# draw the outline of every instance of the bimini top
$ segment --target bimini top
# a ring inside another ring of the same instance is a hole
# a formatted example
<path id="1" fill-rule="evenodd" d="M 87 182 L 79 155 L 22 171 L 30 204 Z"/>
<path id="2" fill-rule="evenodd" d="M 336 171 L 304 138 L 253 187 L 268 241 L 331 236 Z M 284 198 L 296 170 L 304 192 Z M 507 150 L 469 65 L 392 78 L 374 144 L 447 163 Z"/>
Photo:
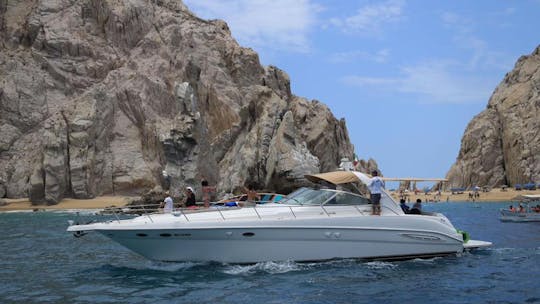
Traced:
<path id="1" fill-rule="evenodd" d="M 513 198 L 515 199 L 512 200 L 533 201 L 540 200 L 540 194 L 535 194 L 531 195 L 519 195 Z"/>
<path id="2" fill-rule="evenodd" d="M 369 183 L 370 176 L 366 174 L 360 172 L 352 171 L 336 171 L 330 172 L 317 174 L 313 175 L 305 175 L 305 178 L 312 182 L 317 183 L 324 181 L 336 185 L 351 183 L 356 182 L 360 182 L 365 184 Z"/>

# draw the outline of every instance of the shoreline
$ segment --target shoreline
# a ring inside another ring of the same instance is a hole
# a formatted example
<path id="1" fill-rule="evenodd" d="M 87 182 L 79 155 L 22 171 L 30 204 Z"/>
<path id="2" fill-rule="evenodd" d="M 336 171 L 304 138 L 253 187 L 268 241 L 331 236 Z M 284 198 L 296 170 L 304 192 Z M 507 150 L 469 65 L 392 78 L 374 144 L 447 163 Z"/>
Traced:
<path id="1" fill-rule="evenodd" d="M 14 199 L 1 199 L 8 204 L 0 206 L 0 212 L 27 211 L 42 211 L 65 210 L 100 210 L 109 207 L 122 207 L 128 204 L 135 197 L 129 196 L 100 196 L 92 199 L 76 199 L 68 198 L 61 200 L 57 205 L 32 205 L 28 198 Z"/>
<path id="2" fill-rule="evenodd" d="M 473 193 L 473 191 L 465 191 L 459 194 L 453 194 L 447 191 L 441 192 L 440 198 L 439 202 L 472 202 L 479 203 L 502 202 L 517 202 L 515 198 L 521 195 L 536 195 L 540 194 L 540 190 L 523 190 L 507 189 L 503 191 L 501 188 L 494 188 L 487 192 L 478 192 L 479 197 L 473 200 L 469 199 L 469 193 Z M 432 192 L 428 194 L 420 193 L 416 194 L 412 193 L 408 195 L 410 203 L 414 203 L 416 199 L 420 199 L 424 202 L 434 202 L 435 198 L 435 193 Z M 395 192 L 392 192 L 392 197 L 399 202 L 399 194 Z"/>
<path id="3" fill-rule="evenodd" d="M 101 196 L 91 199 L 76 199 L 68 198 L 64 199 L 55 205 L 32 205 L 28 198 L 14 199 L 1 199 L 8 204 L 0 206 L 0 212 L 27 211 L 42 211 L 65 210 L 101 210 L 110 207 L 121 207 L 125 206 L 136 197 L 132 196 Z M 467 191 L 461 194 L 452 194 L 449 192 L 442 192 L 439 203 L 448 201 L 454 203 L 461 203 L 472 202 L 479 203 L 502 202 L 515 202 L 514 198 L 520 195 L 540 194 L 540 190 L 524 190 L 518 191 L 514 189 L 509 189 L 503 191 L 497 187 L 488 192 L 479 192 L 480 197 L 473 201 L 469 199 L 469 192 Z M 415 194 L 412 192 L 408 194 L 409 199 L 409 203 L 414 203 L 416 199 L 420 199 L 424 202 L 434 202 L 436 194 L 432 193 L 427 194 L 421 193 Z M 393 198 L 399 202 L 399 194 L 395 192 L 391 192 Z"/>

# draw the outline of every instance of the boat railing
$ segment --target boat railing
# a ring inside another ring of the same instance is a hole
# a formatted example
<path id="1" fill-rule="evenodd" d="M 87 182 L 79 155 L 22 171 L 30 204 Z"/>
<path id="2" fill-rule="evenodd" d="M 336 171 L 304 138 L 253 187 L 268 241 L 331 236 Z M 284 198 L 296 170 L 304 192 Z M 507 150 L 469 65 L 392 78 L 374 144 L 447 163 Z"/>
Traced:
<path id="1" fill-rule="evenodd" d="M 323 215 L 328 217 L 337 216 L 354 212 L 363 216 L 371 214 L 371 205 L 367 204 L 363 205 L 327 205 L 323 204 L 319 205 L 285 205 L 270 207 L 266 207 L 265 204 L 260 205 L 256 204 L 252 206 L 213 206 L 209 208 L 182 208 L 174 208 L 171 213 L 175 216 L 183 217 L 188 222 L 195 221 L 200 218 L 197 214 L 214 212 L 220 216 L 216 218 L 224 221 L 238 218 L 239 214 L 226 212 L 229 211 L 242 209 L 252 213 L 253 217 L 260 219 L 259 220 L 287 216 L 281 212 L 276 213 L 274 208 L 281 208 L 281 210 L 287 210 L 287 213 L 293 218 L 302 218 L 302 215 L 308 216 Z M 101 214 L 113 215 L 117 221 L 122 220 L 121 215 L 133 215 L 144 216 L 154 223 L 154 217 L 159 214 L 164 214 L 157 204 L 143 204 L 121 207 L 110 207 L 103 210 Z M 394 210 L 383 205 L 380 207 L 392 214 L 397 214 Z M 249 214 L 243 213 L 239 216 L 243 217 Z M 316 209 L 321 210 L 315 214 Z M 320 208 L 312 208 L 317 206 Z M 339 209 L 334 208 L 339 206 Z"/>

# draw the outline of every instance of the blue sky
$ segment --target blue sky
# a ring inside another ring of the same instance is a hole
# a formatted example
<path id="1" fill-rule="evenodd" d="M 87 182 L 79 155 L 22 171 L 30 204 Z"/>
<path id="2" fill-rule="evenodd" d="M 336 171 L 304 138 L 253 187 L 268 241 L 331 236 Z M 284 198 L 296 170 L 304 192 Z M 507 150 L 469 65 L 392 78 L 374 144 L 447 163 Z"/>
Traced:
<path id="1" fill-rule="evenodd" d="M 461 138 L 468 122 L 485 108 L 492 92 L 521 55 L 530 54 L 540 43 L 540 0 L 503 1 L 495 0 L 412 1 L 402 0 L 373 1 L 285 0 L 185 0 L 186 5 L 201 18 L 225 20 L 239 43 L 258 52 L 263 65 L 274 65 L 286 71 L 290 75 L 293 94 L 311 99 L 316 99 L 328 105 L 337 118 L 346 118 L 350 138 L 360 159 L 375 158 L 385 176 L 444 177 L 458 155 Z"/>

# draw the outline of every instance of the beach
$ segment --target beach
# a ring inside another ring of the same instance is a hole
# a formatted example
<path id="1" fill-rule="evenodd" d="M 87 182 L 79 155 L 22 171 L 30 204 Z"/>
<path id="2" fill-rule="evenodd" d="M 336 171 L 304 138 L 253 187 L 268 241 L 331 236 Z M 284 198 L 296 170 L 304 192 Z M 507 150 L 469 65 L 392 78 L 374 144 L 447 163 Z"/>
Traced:
<path id="1" fill-rule="evenodd" d="M 26 198 L 18 199 L 3 199 L 7 204 L 0 207 L 0 212 L 22 210 L 58 210 L 81 209 L 102 209 L 113 206 L 117 207 L 121 207 L 126 205 L 136 197 L 126 196 L 101 196 L 91 199 L 77 199 L 67 198 L 55 205 L 32 205 L 30 201 Z M 508 202 L 513 201 L 518 195 L 540 194 L 540 190 L 531 191 L 527 190 L 517 191 L 513 189 L 507 189 L 503 191 L 499 188 L 495 188 L 488 192 L 479 192 L 480 197 L 475 199 L 475 202 Z M 440 198 L 441 203 L 447 201 L 453 202 L 472 202 L 469 198 L 469 191 L 459 194 L 453 194 L 450 192 L 442 192 Z M 417 198 L 425 202 L 431 202 L 435 201 L 435 193 L 432 192 L 428 194 L 409 192 L 409 202 L 415 202 Z M 394 199 L 399 200 L 399 194 L 395 192 L 391 192 Z"/>
<path id="2" fill-rule="evenodd" d="M 514 201 L 520 195 L 527 195 L 540 194 L 540 190 L 521 190 L 519 191 L 512 188 L 508 188 L 503 191 L 501 188 L 494 188 L 487 192 L 478 191 L 479 196 L 473 200 L 476 202 L 507 202 Z M 450 192 L 445 191 L 441 192 L 440 199 L 441 202 L 473 202 L 469 197 L 469 193 L 474 193 L 471 191 L 465 191 L 459 194 L 453 194 Z M 414 192 L 409 192 L 409 201 L 414 203 L 417 199 L 421 199 L 424 202 L 431 202 L 435 201 L 435 193 L 431 192 L 427 195 L 422 192 L 418 192 L 418 194 L 414 194 Z M 399 194 L 395 192 L 391 192 L 394 199 L 399 200 Z"/>
<path id="3" fill-rule="evenodd" d="M 81 209 L 103 209 L 111 206 L 122 207 L 129 203 L 134 197 L 124 196 L 102 196 L 91 199 L 76 199 L 68 198 L 64 199 L 55 205 L 32 205 L 28 198 L 16 199 L 1 199 L 8 204 L 0 207 L 0 212 L 8 211 L 27 210 L 58 210 Z"/>

